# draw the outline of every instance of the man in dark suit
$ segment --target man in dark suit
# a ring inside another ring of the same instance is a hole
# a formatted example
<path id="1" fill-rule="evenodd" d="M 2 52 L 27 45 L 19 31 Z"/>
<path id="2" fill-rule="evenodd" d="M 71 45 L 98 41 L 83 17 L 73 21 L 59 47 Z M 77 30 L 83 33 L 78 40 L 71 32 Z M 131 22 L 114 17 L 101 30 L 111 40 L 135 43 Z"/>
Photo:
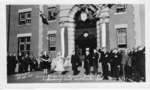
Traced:
<path id="1" fill-rule="evenodd" d="M 19 73 L 22 73 L 23 71 L 23 62 L 22 58 L 23 60 L 23 56 L 20 52 L 17 57 L 18 58 L 19 68 Z"/>
<path id="2" fill-rule="evenodd" d="M 112 76 L 116 78 L 116 80 L 119 80 L 119 76 L 120 72 L 119 69 L 120 71 L 121 61 L 120 56 L 117 50 L 116 49 L 114 50 L 113 51 L 111 59 L 112 57 Z"/>
<path id="3" fill-rule="evenodd" d="M 12 66 L 12 62 L 11 64 L 12 60 L 12 54 L 10 52 L 9 55 L 7 57 L 7 70 L 8 74 L 12 74 L 12 70 L 11 72 Z"/>
<path id="4" fill-rule="evenodd" d="M 145 80 L 145 48 L 141 47 L 138 47 L 138 49 L 136 55 L 136 69 L 139 76 L 138 77 L 137 81 L 143 80 L 144 82 Z"/>
<path id="5" fill-rule="evenodd" d="M 73 53 L 71 57 L 71 61 L 73 73 L 73 75 L 77 75 L 79 73 L 78 68 L 80 61 L 79 62 L 79 57 L 77 53 L 76 54 L 74 50 Z"/>
<path id="6" fill-rule="evenodd" d="M 108 64 L 107 66 L 109 59 L 109 54 L 104 47 L 101 53 L 101 60 L 103 72 L 103 76 L 104 78 L 102 79 L 106 79 L 104 80 L 108 79 L 108 73 L 109 75 L 108 70 Z"/>
<path id="7" fill-rule="evenodd" d="M 96 49 L 94 49 L 93 52 L 92 58 L 93 62 L 94 74 L 98 74 L 98 64 L 99 54 L 98 54 Z"/>
<path id="8" fill-rule="evenodd" d="M 92 59 L 89 51 L 89 48 L 87 48 L 85 54 L 84 66 L 85 70 L 85 74 L 88 75 L 90 74 L 90 60 Z"/>
<path id="9" fill-rule="evenodd" d="M 17 58 L 15 52 L 12 57 L 12 62 L 11 60 L 12 64 L 11 62 L 12 66 L 11 70 L 12 68 L 12 74 L 16 73 L 15 72 L 15 70 L 17 62 Z"/>

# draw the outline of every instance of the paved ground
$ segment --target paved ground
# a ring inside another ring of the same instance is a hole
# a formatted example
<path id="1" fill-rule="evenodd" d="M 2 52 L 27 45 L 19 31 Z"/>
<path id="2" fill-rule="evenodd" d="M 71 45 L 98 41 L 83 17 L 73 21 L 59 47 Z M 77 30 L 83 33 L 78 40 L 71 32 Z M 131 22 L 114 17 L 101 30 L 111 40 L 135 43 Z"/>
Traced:
<path id="1" fill-rule="evenodd" d="M 59 73 L 61 72 L 56 72 L 46 75 L 44 75 L 42 71 L 36 71 L 26 74 L 20 74 L 8 75 L 8 83 L 65 83 L 74 82 L 72 83 L 79 82 L 124 82 L 120 80 L 119 81 L 113 80 L 115 79 L 103 80 L 103 78 L 99 75 L 96 76 L 91 74 L 92 75 L 86 75 L 83 73 L 84 71 L 81 67 L 80 69 L 81 71 L 78 76 L 77 74 L 76 76 L 72 75 L 72 72 L 70 67 L 69 67 L 65 69 L 68 71 L 64 73 L 66 74 L 63 75 Z"/>

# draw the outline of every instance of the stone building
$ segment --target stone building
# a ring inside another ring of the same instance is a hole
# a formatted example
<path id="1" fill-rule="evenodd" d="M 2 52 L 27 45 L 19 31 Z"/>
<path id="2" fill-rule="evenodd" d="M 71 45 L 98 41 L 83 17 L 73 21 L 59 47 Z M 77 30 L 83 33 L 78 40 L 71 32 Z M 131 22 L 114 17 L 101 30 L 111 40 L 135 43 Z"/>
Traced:
<path id="1" fill-rule="evenodd" d="M 132 48 L 140 45 L 145 46 L 145 9 L 143 4 L 135 4 L 137 5 L 129 4 L 113 4 L 115 5 L 107 4 L 80 4 L 78 5 L 7 5 L 7 48 L 7 52 L 16 53 L 28 53 L 38 57 L 42 51 L 46 51 L 50 52 L 50 55 L 55 56 L 57 52 L 62 52 L 63 56 L 70 56 L 72 52 L 76 47 L 84 51 L 85 47 L 96 48 L 106 47 L 108 50 L 114 48 Z"/>

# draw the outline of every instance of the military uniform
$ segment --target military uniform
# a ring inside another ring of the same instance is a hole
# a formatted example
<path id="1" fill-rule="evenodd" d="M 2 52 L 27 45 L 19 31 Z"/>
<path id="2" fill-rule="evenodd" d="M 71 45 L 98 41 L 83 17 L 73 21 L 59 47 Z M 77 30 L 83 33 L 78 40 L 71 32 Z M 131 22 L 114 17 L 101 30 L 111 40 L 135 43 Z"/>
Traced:
<path id="1" fill-rule="evenodd" d="M 121 64 L 121 60 L 119 54 L 120 53 L 113 53 L 112 56 L 112 72 L 111 72 L 113 77 L 116 77 L 118 80 L 120 72 L 120 68 L 118 66 L 122 65 Z"/>
<path id="2" fill-rule="evenodd" d="M 109 53 L 107 52 L 101 52 L 101 59 L 103 72 L 104 79 L 108 79 L 108 73 L 109 75 L 108 70 L 108 65 L 107 64 L 110 58 L 109 57 Z"/>

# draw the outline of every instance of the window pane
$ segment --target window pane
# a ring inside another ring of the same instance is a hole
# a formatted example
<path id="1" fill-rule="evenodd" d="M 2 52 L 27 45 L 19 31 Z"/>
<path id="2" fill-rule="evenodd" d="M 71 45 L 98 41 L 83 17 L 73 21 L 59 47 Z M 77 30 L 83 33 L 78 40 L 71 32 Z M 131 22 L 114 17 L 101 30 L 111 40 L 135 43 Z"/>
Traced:
<path id="1" fill-rule="evenodd" d="M 26 12 L 27 18 L 31 18 L 31 12 L 27 12 L 27 14 Z"/>
<path id="2" fill-rule="evenodd" d="M 21 55 L 25 55 L 25 52 L 23 51 L 21 51 Z"/>
<path id="3" fill-rule="evenodd" d="M 121 48 L 126 48 L 127 46 L 127 35 L 126 28 L 118 28 L 117 31 L 118 35 L 117 33 L 118 37 L 117 35 L 118 41 L 118 47 Z"/>
<path id="4" fill-rule="evenodd" d="M 127 44 L 121 44 L 117 46 L 120 48 L 127 48 Z"/>
<path id="5" fill-rule="evenodd" d="M 26 22 L 24 19 L 23 21 L 19 21 L 19 25 L 25 24 Z"/>
<path id="6" fill-rule="evenodd" d="M 48 48 L 49 46 L 49 51 L 55 51 L 56 49 L 56 34 L 50 34 L 48 35 L 49 37 L 49 41 L 48 44 L 49 42 L 48 46 L 49 44 Z"/>
<path id="7" fill-rule="evenodd" d="M 26 46 L 26 50 L 30 50 L 30 44 L 27 44 Z"/>
<path id="8" fill-rule="evenodd" d="M 23 51 L 24 49 L 24 45 L 22 43 L 20 46 L 20 51 Z"/>
<path id="9" fill-rule="evenodd" d="M 56 49 L 56 47 L 49 47 L 49 51 L 55 51 Z"/>
<path id="10" fill-rule="evenodd" d="M 31 12 L 26 12 L 27 18 L 26 19 L 26 23 L 31 23 Z"/>
<path id="11" fill-rule="evenodd" d="M 30 51 L 26 51 L 26 54 L 30 55 Z"/>
<path id="12" fill-rule="evenodd" d="M 26 19 L 26 23 L 31 23 L 31 19 Z"/>
<path id="13" fill-rule="evenodd" d="M 57 16 L 58 12 L 57 14 L 57 8 L 56 7 L 52 7 L 48 9 L 48 20 L 55 20 Z"/>
<path id="14" fill-rule="evenodd" d="M 29 36 L 28 38 L 27 36 L 27 42 L 30 42 L 31 41 Z"/>
<path id="15" fill-rule="evenodd" d="M 25 38 L 23 36 L 21 39 L 21 42 L 25 42 Z"/>
<path id="16" fill-rule="evenodd" d="M 19 13 L 19 23 L 20 25 L 28 23 L 31 23 L 31 12 L 22 12 L 24 13 Z"/>
<path id="17" fill-rule="evenodd" d="M 25 13 L 21 13 L 19 14 L 20 16 L 20 20 L 26 19 L 25 18 Z"/>
<path id="18" fill-rule="evenodd" d="M 126 10 L 126 5 L 123 5 L 119 4 L 118 6 L 117 4 L 116 11 L 118 13 L 125 12 Z"/>

